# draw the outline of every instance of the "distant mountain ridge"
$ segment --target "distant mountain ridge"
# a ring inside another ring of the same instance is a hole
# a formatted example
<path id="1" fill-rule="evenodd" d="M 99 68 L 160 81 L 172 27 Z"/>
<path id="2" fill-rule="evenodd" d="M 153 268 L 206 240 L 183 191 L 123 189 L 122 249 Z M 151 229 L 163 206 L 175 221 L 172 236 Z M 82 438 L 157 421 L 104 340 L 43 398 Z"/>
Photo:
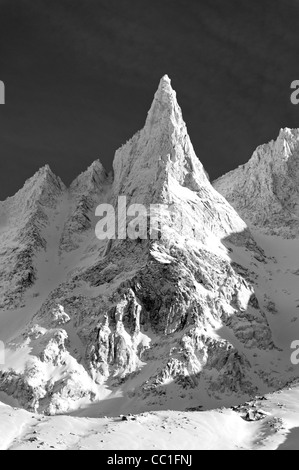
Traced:
<path id="1" fill-rule="evenodd" d="M 277 140 L 258 147 L 249 161 L 245 164 L 216 180 L 213 184 L 216 190 L 222 194 L 238 212 L 244 220 L 269 234 L 277 235 L 289 238 L 297 238 L 299 233 L 299 130 L 286 128 L 280 130 Z"/>

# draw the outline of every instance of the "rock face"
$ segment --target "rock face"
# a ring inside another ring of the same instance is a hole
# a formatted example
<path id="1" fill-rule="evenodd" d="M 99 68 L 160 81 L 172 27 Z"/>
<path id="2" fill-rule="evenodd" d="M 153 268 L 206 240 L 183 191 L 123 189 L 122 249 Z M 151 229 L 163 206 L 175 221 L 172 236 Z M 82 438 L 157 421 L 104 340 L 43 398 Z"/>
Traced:
<path id="1" fill-rule="evenodd" d="M 284 128 L 280 132 L 277 140 L 264 145 L 259 146 L 247 164 L 243 165 L 220 178 L 214 182 L 214 186 L 231 204 L 246 222 L 270 234 L 291 238 L 298 237 L 299 231 L 299 130 Z"/>
<path id="2" fill-rule="evenodd" d="M 47 413 L 67 412 L 90 400 L 101 402 L 107 393 L 123 395 L 133 410 L 196 406 L 211 407 L 241 400 L 267 388 L 277 386 L 277 379 L 271 375 L 271 367 L 265 358 L 277 359 L 277 354 L 262 297 L 258 291 L 258 274 L 268 260 L 262 249 L 257 245 L 245 223 L 224 198 L 211 185 L 201 164 L 195 154 L 170 80 L 166 75 L 161 81 L 143 129 L 115 153 L 113 178 L 107 175 L 100 162 L 96 162 L 67 189 L 47 168 L 42 170 L 12 199 L 3 203 L 5 221 L 18 212 L 18 199 L 23 203 L 23 220 L 16 232 L 8 222 L 1 233 L 2 261 L 6 268 L 2 274 L 5 281 L 0 299 L 7 321 L 2 330 L 6 336 L 7 360 L 0 376 L 0 389 L 18 400 L 21 406 Z M 98 240 L 95 236 L 95 207 L 102 203 L 110 203 L 117 209 L 118 196 L 127 196 L 126 204 L 160 205 L 162 213 L 161 237 L 156 238 Z M 9 308 L 18 320 L 16 329 L 4 328 L 9 322 Z M 3 251 L 8 239 L 14 239 L 14 247 L 9 244 Z M 18 260 L 18 269 L 14 270 L 14 261 Z"/>
<path id="3" fill-rule="evenodd" d="M 61 250 L 69 252 L 80 247 L 80 244 L 82 240 L 82 234 L 92 228 L 92 221 L 89 215 L 97 202 L 101 200 L 101 196 L 109 182 L 109 178 L 100 161 L 97 160 L 83 173 L 72 183 L 69 189 L 68 202 L 70 208 L 67 219 L 65 222 L 63 229 L 60 246 Z"/>

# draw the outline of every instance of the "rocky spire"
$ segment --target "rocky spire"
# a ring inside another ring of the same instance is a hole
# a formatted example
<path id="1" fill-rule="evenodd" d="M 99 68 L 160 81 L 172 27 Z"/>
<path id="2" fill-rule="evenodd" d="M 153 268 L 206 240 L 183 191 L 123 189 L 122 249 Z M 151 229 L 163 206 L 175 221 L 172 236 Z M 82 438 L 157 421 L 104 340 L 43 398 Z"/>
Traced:
<path id="1" fill-rule="evenodd" d="M 176 94 L 171 85 L 171 81 L 168 75 L 164 75 L 161 79 L 152 104 L 148 114 L 145 126 L 145 130 L 148 132 L 152 132 L 154 128 L 158 127 L 160 131 L 165 131 L 165 127 L 174 126 L 184 126 L 181 108 L 178 104 Z"/>
<path id="2" fill-rule="evenodd" d="M 186 178 L 190 180 L 190 184 L 196 187 L 202 183 L 207 184 L 206 175 L 201 164 L 197 158 L 190 140 L 180 107 L 177 101 L 176 93 L 171 86 L 170 78 L 166 74 L 161 80 L 148 114 L 144 128 L 116 152 L 113 165 L 114 171 L 114 187 L 116 193 L 122 192 L 128 194 L 134 191 L 149 193 L 149 186 L 156 186 L 163 183 L 163 178 L 173 176 L 180 184 L 185 185 Z"/>
<path id="3" fill-rule="evenodd" d="M 116 199 L 118 195 L 125 195 L 131 203 L 146 204 L 161 203 L 170 205 L 175 204 L 186 215 L 190 229 L 195 219 L 202 236 L 207 235 L 210 229 L 219 234 L 226 234 L 232 231 L 243 231 L 245 225 L 225 200 L 212 188 L 201 163 L 194 152 L 175 92 L 171 86 L 170 78 L 166 74 L 161 80 L 146 120 L 144 128 L 116 152 L 113 165 L 114 171 L 114 179 L 113 190 Z M 191 209 L 190 199 L 194 201 L 192 205 L 195 209 Z M 176 224 L 177 229 L 180 224 Z"/>

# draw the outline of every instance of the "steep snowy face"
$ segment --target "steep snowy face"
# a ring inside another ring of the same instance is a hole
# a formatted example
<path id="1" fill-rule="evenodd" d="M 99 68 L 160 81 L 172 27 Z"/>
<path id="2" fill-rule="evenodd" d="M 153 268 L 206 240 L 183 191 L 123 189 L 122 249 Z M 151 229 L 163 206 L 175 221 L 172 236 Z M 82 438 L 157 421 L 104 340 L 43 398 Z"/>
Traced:
<path id="1" fill-rule="evenodd" d="M 143 204 L 164 203 L 170 206 L 171 217 L 168 217 L 168 225 L 176 230 L 181 230 L 183 221 L 185 236 L 206 239 L 212 236 L 224 237 L 231 233 L 241 232 L 246 229 L 246 225 L 227 202 L 211 186 L 202 165 L 196 156 L 184 122 L 181 110 L 176 98 L 176 92 L 172 89 L 169 77 L 165 75 L 161 80 L 153 102 L 148 114 L 144 128 L 122 147 L 116 153 L 113 165 L 114 171 L 114 182 L 113 187 L 115 195 L 125 194 L 129 201 Z"/>
<path id="2" fill-rule="evenodd" d="M 245 164 L 225 175 L 214 182 L 214 188 L 223 195 L 237 211 L 244 220 L 269 234 L 279 235 L 288 238 L 297 238 L 299 234 L 299 130 L 285 128 L 280 131 L 277 140 L 258 147 L 249 161 Z"/>
<path id="3" fill-rule="evenodd" d="M 73 197 L 77 197 L 83 195 L 99 195 L 104 185 L 107 181 L 108 176 L 100 160 L 97 160 L 92 163 L 88 169 L 77 177 L 72 183 L 70 187 L 70 192 Z"/>
<path id="4" fill-rule="evenodd" d="M 84 234 L 92 228 L 93 215 L 95 206 L 105 201 L 105 194 L 108 194 L 111 183 L 110 179 L 100 161 L 96 160 L 89 168 L 75 179 L 68 190 L 67 198 L 69 207 L 69 211 L 66 218 L 61 240 L 60 247 L 62 251 L 70 252 L 78 248 L 82 242 Z"/>
<path id="5" fill-rule="evenodd" d="M 187 172 L 185 158 L 185 153 L 189 152 L 188 158 L 192 160 L 202 180 L 207 180 L 201 165 L 194 155 L 193 149 L 188 136 L 186 126 L 183 121 L 182 114 L 176 99 L 176 94 L 172 88 L 168 77 L 164 76 L 161 80 L 146 121 L 145 127 L 120 149 L 116 153 L 113 165 L 114 171 L 114 187 L 117 194 L 122 192 L 128 196 L 138 191 L 138 197 L 149 198 L 158 191 L 157 197 L 158 199 L 166 178 L 176 171 L 176 176 L 182 184 Z"/>
<path id="6" fill-rule="evenodd" d="M 51 208 L 55 207 L 58 198 L 65 187 L 61 180 L 53 174 L 49 166 L 47 165 L 42 168 L 31 178 L 27 181 L 22 189 L 14 196 L 9 198 L 5 202 L 0 202 L 1 214 L 6 214 L 8 224 L 5 226 L 9 229 L 12 228 L 20 228 L 23 223 L 27 223 L 30 215 L 39 207 Z"/>
<path id="7" fill-rule="evenodd" d="M 0 260 L 1 266 L 0 281 L 0 304 L 2 308 L 13 308 L 21 304 L 25 290 L 33 285 L 36 277 L 35 256 L 38 252 L 46 249 L 46 241 L 44 237 L 44 232 L 49 226 L 49 217 L 56 207 L 65 188 L 61 180 L 54 175 L 47 165 L 34 175 L 14 197 L 9 198 L 0 204 Z"/>

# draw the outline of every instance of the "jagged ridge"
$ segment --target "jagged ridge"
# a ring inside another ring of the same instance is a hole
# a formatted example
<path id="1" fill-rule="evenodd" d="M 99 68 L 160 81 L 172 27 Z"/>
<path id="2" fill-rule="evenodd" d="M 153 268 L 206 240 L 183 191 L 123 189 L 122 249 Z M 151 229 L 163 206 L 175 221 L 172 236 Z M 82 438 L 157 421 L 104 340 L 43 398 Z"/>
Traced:
<path id="1" fill-rule="evenodd" d="M 299 130 L 285 128 L 280 131 L 277 140 L 258 147 L 249 161 L 245 164 L 218 179 L 213 185 L 230 203 L 238 212 L 244 220 L 267 233 L 291 238 L 298 237 L 299 227 Z"/>

